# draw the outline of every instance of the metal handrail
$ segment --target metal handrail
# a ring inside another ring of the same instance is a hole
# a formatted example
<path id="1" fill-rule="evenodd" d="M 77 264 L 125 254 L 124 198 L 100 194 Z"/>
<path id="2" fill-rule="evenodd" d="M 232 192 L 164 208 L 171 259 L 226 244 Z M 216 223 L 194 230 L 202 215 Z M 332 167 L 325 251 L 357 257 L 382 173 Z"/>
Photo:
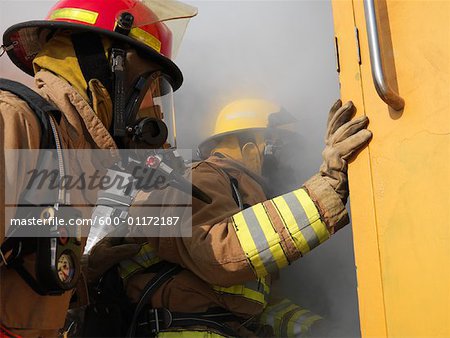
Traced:
<path id="1" fill-rule="evenodd" d="M 364 4 L 367 32 L 373 81 L 377 92 L 381 99 L 392 108 L 398 111 L 404 109 L 405 102 L 403 98 L 392 89 L 386 81 L 382 61 L 379 41 L 378 28 L 376 17 L 376 13 L 374 4 L 374 0 L 364 0 Z"/>

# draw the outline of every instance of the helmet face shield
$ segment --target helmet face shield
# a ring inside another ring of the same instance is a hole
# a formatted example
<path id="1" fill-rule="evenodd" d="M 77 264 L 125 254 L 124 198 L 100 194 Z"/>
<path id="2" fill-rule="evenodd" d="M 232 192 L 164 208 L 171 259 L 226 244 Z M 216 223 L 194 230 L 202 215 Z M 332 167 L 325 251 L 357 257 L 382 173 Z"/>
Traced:
<path id="1" fill-rule="evenodd" d="M 138 79 L 134 88 L 139 88 L 134 91 L 141 93 L 139 97 L 134 98 L 132 90 L 127 108 L 127 130 L 129 142 L 127 142 L 129 148 L 157 148 L 170 146 L 171 147 L 176 147 L 176 142 L 175 119 L 173 101 L 173 90 L 171 85 L 165 75 L 159 72 L 155 72 L 146 78 L 146 83 L 142 86 L 143 77 Z"/>
<path id="2" fill-rule="evenodd" d="M 175 113 L 173 97 L 173 92 L 172 87 L 169 81 L 164 77 L 160 77 L 157 84 L 157 92 L 154 92 L 153 97 L 154 106 L 160 107 L 162 120 L 168 128 L 168 134 L 166 142 L 166 147 L 167 145 L 172 148 L 176 148 L 176 128 Z"/>
<path id="3" fill-rule="evenodd" d="M 172 59 L 176 56 L 180 45 L 188 24 L 191 18 L 197 15 L 197 8 L 180 2 L 175 0 L 138 0 L 129 8 L 119 11 L 116 15 L 116 22 L 120 22 L 120 17 L 125 13 L 130 13 L 133 17 L 133 21 L 132 28 L 129 34 L 132 37 L 143 42 L 162 54 Z"/>

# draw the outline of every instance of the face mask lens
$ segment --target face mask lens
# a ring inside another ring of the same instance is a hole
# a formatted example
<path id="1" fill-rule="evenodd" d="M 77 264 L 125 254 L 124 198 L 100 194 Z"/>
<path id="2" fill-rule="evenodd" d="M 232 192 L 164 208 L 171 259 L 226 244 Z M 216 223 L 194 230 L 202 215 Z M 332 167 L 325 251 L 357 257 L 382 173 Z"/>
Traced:
<path id="1" fill-rule="evenodd" d="M 155 92 L 153 96 L 153 101 L 155 105 L 161 107 L 161 116 L 163 121 L 166 125 L 168 130 L 167 143 L 172 148 L 176 148 L 176 132 L 175 113 L 173 99 L 173 92 L 172 87 L 167 79 L 162 76 L 158 81 Z"/>
<path id="2" fill-rule="evenodd" d="M 173 104 L 173 90 L 168 80 L 162 74 L 156 74 L 150 76 L 147 91 L 139 107 L 138 111 L 134 114 L 135 118 L 128 130 L 132 139 L 133 143 L 132 147 L 139 148 L 157 148 L 166 147 L 176 148 L 176 141 L 175 118 Z"/>
<path id="3" fill-rule="evenodd" d="M 269 133 L 266 134 L 266 147 L 264 151 L 264 157 L 262 171 L 262 175 L 269 181 L 268 193 L 273 197 L 283 194 L 293 190 L 298 187 L 299 182 L 297 182 L 296 165 L 298 151 L 302 144 L 298 135 L 283 128 L 272 128 Z"/>

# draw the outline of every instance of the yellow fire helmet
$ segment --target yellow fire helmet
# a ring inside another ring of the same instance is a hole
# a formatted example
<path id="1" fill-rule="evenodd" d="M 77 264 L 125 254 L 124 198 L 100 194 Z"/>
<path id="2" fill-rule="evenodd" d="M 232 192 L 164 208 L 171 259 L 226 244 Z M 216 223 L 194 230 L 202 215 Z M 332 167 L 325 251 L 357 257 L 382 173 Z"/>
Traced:
<path id="1" fill-rule="evenodd" d="M 200 144 L 198 150 L 200 158 L 205 159 L 209 156 L 211 152 L 220 141 L 226 136 L 249 131 L 252 132 L 264 132 L 271 128 L 279 128 L 292 131 L 290 127 L 296 122 L 295 118 L 280 106 L 270 101 L 259 99 L 240 99 L 229 104 L 221 110 L 216 120 L 215 128 L 213 134 Z"/>

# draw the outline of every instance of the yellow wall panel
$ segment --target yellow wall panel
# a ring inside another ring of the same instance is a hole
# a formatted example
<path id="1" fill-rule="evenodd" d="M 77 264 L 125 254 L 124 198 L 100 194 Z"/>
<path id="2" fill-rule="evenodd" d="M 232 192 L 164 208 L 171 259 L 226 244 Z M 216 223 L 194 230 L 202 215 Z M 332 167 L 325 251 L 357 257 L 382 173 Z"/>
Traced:
<path id="1" fill-rule="evenodd" d="M 388 80 L 406 102 L 403 112 L 393 111 L 380 99 L 373 85 L 367 39 L 363 0 L 353 0 L 354 23 L 360 31 L 361 63 L 359 67 L 365 114 L 370 118 L 370 128 L 375 134 L 367 153 L 351 167 L 350 174 L 352 210 L 361 322 L 362 337 L 377 336 L 400 337 L 450 337 L 450 89 L 450 1 L 376 1 L 381 47 Z M 354 79 L 341 73 L 342 97 L 359 96 L 361 90 L 357 90 Z M 335 29 L 342 31 L 342 13 L 344 1 L 336 0 L 334 4 Z M 377 318 L 385 318 L 384 327 L 381 320 L 373 321 L 370 302 L 374 302 L 373 310 Z M 363 165 L 366 155 L 370 165 Z M 373 285 L 381 284 L 374 293 Z M 340 59 L 343 64 L 354 61 Z M 344 36 L 355 34 L 348 30 Z M 353 49 L 350 44 L 341 48 Z M 360 199 L 372 200 L 371 204 Z M 372 248 L 376 244 L 378 253 Z M 368 268 L 376 270 L 369 273 Z"/>
<path id="2" fill-rule="evenodd" d="M 361 331 L 372 337 L 382 337 L 386 335 L 385 324 L 385 316 L 380 265 L 378 257 L 379 253 L 372 185 L 370 157 L 370 149 L 365 149 L 349 167 L 353 234 L 354 247 L 355 253 L 363 252 L 367 255 L 355 255 L 358 286 L 358 295 L 359 313 L 361 321 Z M 340 80 L 341 97 L 343 101 L 352 100 L 357 108 L 357 115 L 365 114 L 360 70 L 358 62 L 358 54 L 353 9 L 353 4 L 351 0 L 335 0 L 332 2 L 335 32 L 338 43 L 340 70 L 339 76 Z M 371 297 L 360 297 L 361 294 L 371 295 Z M 357 176 L 357 180 L 352 178 Z"/>

